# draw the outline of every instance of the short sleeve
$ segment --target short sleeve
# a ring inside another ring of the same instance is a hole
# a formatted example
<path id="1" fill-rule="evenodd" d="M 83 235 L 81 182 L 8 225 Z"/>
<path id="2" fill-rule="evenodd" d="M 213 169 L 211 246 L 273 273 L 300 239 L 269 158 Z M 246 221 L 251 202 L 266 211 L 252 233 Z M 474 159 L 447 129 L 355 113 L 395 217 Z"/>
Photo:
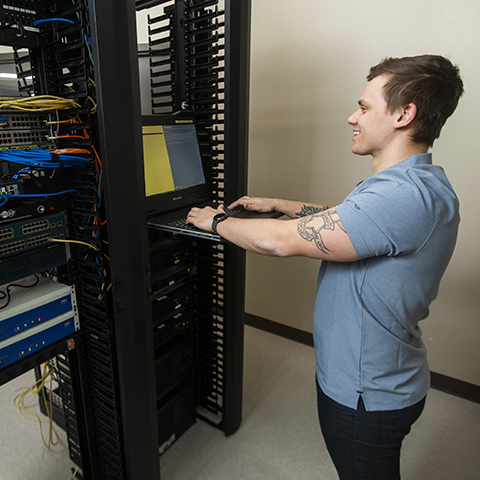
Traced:
<path id="1" fill-rule="evenodd" d="M 374 182 L 366 182 L 355 189 L 342 204 L 337 206 L 337 212 L 344 227 L 360 259 L 384 255 L 391 256 L 405 255 L 419 250 L 431 234 L 436 221 L 435 208 L 435 200 L 424 186 L 418 185 L 413 182 L 403 182 L 387 179 L 378 179 Z"/>

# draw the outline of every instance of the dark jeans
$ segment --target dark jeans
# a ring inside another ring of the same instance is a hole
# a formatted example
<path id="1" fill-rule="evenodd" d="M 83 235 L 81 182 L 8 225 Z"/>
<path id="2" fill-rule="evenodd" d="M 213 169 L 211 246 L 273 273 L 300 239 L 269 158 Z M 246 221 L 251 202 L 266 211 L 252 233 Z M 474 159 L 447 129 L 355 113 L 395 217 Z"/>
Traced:
<path id="1" fill-rule="evenodd" d="M 324 394 L 317 382 L 318 410 L 321 429 L 330 455 L 339 475 L 340 480 L 400 480 L 400 450 L 403 439 L 410 431 L 411 426 L 418 418 L 422 412 L 425 404 L 425 398 L 413 406 L 400 410 L 367 412 L 361 397 L 356 411 L 337 403 Z"/>

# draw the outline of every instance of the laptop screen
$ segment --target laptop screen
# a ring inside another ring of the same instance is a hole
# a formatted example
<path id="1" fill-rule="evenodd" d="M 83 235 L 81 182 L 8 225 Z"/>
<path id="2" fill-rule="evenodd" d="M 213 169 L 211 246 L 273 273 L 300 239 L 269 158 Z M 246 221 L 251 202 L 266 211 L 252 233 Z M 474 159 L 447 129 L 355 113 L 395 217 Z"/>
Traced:
<path id="1" fill-rule="evenodd" d="M 147 201 L 147 209 L 149 217 L 191 205 L 208 199 L 199 146 L 195 127 L 192 116 L 187 115 L 153 115 L 142 117 L 142 130 L 146 197 Z"/>

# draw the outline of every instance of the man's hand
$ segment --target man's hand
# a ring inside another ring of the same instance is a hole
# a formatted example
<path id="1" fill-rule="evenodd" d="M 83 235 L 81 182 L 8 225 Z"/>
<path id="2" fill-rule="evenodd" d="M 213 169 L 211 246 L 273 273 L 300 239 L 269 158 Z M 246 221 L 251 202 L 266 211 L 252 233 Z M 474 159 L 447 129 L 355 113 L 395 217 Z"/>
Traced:
<path id="1" fill-rule="evenodd" d="M 291 218 L 297 218 L 327 210 L 333 206 L 329 205 L 321 205 L 288 200 L 276 198 L 263 198 L 244 196 L 231 204 L 228 208 L 232 209 L 240 205 L 242 205 L 245 209 L 250 211 L 267 212 L 278 211 Z"/>
<path id="2" fill-rule="evenodd" d="M 229 209 L 233 209 L 241 205 L 248 211 L 267 212 L 271 212 L 276 210 L 277 200 L 269 198 L 261 198 L 255 197 L 243 196 L 228 206 Z"/>
<path id="3" fill-rule="evenodd" d="M 205 231 L 211 231 L 214 216 L 220 213 L 224 213 L 223 206 L 224 205 L 220 205 L 216 210 L 211 207 L 206 207 L 202 209 L 195 207 L 191 209 L 187 216 L 187 223 L 192 224 L 198 228 Z"/>

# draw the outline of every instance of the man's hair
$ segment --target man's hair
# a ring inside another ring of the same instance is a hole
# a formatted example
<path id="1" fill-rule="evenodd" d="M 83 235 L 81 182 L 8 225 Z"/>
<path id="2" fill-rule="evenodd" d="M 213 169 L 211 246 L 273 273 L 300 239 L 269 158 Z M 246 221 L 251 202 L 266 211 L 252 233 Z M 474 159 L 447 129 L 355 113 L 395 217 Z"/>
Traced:
<path id="1" fill-rule="evenodd" d="M 412 140 L 417 143 L 426 143 L 430 148 L 439 136 L 442 128 L 446 121 L 453 113 L 464 90 L 459 68 L 453 65 L 451 61 L 441 56 L 435 55 L 420 55 L 420 56 L 397 58 L 385 58 L 377 65 L 372 67 L 367 77 L 368 82 L 381 74 L 392 75 L 389 81 L 384 85 L 383 90 L 388 110 L 392 113 L 398 108 L 414 103 L 417 108 L 416 116 L 412 123 Z"/>

